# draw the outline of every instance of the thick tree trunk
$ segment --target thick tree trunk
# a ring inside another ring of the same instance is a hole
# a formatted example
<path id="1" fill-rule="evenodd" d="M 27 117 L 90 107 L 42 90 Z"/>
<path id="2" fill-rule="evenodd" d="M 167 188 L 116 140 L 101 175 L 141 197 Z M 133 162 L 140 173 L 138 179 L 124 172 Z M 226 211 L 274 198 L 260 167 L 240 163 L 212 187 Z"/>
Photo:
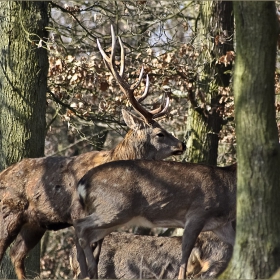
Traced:
<path id="1" fill-rule="evenodd" d="M 277 29 L 275 2 L 252 2 L 240 1 L 234 3 L 234 11 L 236 22 L 236 34 L 237 58 L 234 75 L 235 114 L 236 118 L 237 154 L 238 163 L 237 179 L 237 208 L 236 241 L 232 260 L 221 278 L 242 279 L 254 279 L 269 278 L 279 266 L 280 254 L 280 190 L 280 176 L 279 172 L 280 160 L 280 149 L 278 141 L 274 102 L 275 95 L 274 90 L 274 73 L 275 69 Z"/>
<path id="2" fill-rule="evenodd" d="M 187 149 L 184 157 L 186 161 L 197 162 L 202 162 L 215 165 L 217 164 L 218 146 L 219 139 L 218 134 L 221 129 L 223 121 L 220 111 L 224 105 L 219 103 L 220 97 L 218 93 L 218 86 L 229 86 L 230 74 L 224 72 L 231 69 L 232 65 L 216 64 L 219 58 L 228 51 L 233 50 L 233 38 L 232 36 L 234 28 L 233 21 L 232 2 L 228 1 L 206 1 L 201 3 L 201 14 L 202 27 L 197 37 L 198 45 L 202 41 L 206 49 L 205 53 L 208 54 L 208 62 L 204 63 L 202 68 L 198 69 L 199 77 L 196 83 L 196 89 L 189 93 L 189 97 L 191 101 L 191 105 L 188 111 L 188 117 L 186 133 L 185 137 L 187 142 Z M 202 103 L 204 103 L 203 107 L 199 106 L 198 96 L 204 96 Z"/>
<path id="3" fill-rule="evenodd" d="M 48 23 L 48 4 L 45 2 L 27 2 L 5 1 L 0 3 L 0 28 L 1 38 L 0 42 L 1 54 L 0 81 L 0 171 L 25 157 L 39 157 L 44 155 L 46 95 L 48 64 L 47 52 L 44 43 L 41 48 L 41 39 L 46 40 L 48 36 L 45 28 Z M 40 266 L 40 252 L 38 247 L 29 257 L 27 263 L 27 267 L 29 271 L 28 276 L 31 277 L 38 275 Z M 15 276 L 8 257 L 5 257 L 0 267 L 0 278 L 15 278 Z"/>

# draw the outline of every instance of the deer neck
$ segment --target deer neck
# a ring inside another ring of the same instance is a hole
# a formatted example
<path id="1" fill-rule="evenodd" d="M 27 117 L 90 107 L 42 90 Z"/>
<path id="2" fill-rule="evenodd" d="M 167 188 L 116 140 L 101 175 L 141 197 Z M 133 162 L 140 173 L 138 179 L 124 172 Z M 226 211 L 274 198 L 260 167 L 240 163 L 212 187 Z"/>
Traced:
<path id="1" fill-rule="evenodd" d="M 120 160 L 136 159 L 145 158 L 145 145 L 146 139 L 139 139 L 139 136 L 135 134 L 134 130 L 130 130 L 126 135 L 125 137 L 115 148 L 110 151 L 110 155 L 111 161 Z"/>

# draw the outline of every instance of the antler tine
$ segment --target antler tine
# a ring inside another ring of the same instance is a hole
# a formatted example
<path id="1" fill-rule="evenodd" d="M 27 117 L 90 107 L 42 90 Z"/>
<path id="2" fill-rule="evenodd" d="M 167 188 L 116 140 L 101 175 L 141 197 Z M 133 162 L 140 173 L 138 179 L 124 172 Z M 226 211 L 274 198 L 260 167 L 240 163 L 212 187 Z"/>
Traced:
<path id="1" fill-rule="evenodd" d="M 131 89 L 134 90 L 138 87 L 142 80 L 144 71 L 144 67 L 142 65 L 138 80 L 135 84 L 131 86 Z"/>
<path id="2" fill-rule="evenodd" d="M 106 54 L 101 46 L 101 45 L 98 39 L 97 40 L 97 44 L 100 52 L 102 56 L 107 67 L 113 75 L 115 77 L 116 68 L 115 65 L 115 57 L 116 39 L 115 35 L 112 24 L 111 26 L 111 30 L 112 44 L 111 55 L 109 58 Z M 122 42 L 118 37 L 121 48 L 121 62 L 119 75 L 122 77 L 124 72 L 125 65 L 124 64 L 124 50 Z"/>
<path id="3" fill-rule="evenodd" d="M 112 74 L 113 74 L 112 70 L 110 66 L 110 59 L 106 54 L 101 46 L 101 45 L 98 39 L 97 40 L 97 44 L 100 52 L 102 56 L 105 63 L 105 64 Z"/>
<path id="4" fill-rule="evenodd" d="M 166 93 L 164 92 L 162 97 L 160 106 L 157 108 L 151 111 L 152 114 L 156 114 L 163 110 L 166 96 Z M 169 103 L 169 96 L 167 100 Z"/>
<path id="5" fill-rule="evenodd" d="M 111 67 L 113 67 L 114 69 L 115 63 L 115 54 L 116 40 L 114 30 L 112 24 L 111 26 L 111 30 L 112 46 L 111 50 L 110 63 Z"/>
<path id="6" fill-rule="evenodd" d="M 121 58 L 120 71 L 119 73 L 122 78 L 123 76 L 123 75 L 125 67 L 125 56 L 124 49 L 122 41 L 120 37 L 118 37 L 119 42 L 121 49 Z M 111 27 L 112 29 L 112 26 Z"/>
<path id="7" fill-rule="evenodd" d="M 156 109 L 153 110 L 149 113 L 153 114 L 153 119 L 155 119 L 165 115 L 169 106 L 170 100 L 169 95 L 168 97 L 168 94 L 166 98 L 166 93 L 164 93 L 163 96 L 161 105 Z M 162 109 L 165 99 L 166 99 L 166 103 L 164 108 Z"/>
<path id="8" fill-rule="evenodd" d="M 101 45 L 98 39 L 97 40 L 97 45 L 102 56 L 104 60 L 105 64 L 110 71 L 113 75 L 114 77 L 114 71 L 113 67 L 114 63 L 115 44 L 115 36 L 113 32 L 112 37 L 112 45 L 111 58 L 107 56 L 105 52 L 101 46 Z M 112 63 L 113 60 L 113 65 Z"/>
<path id="9" fill-rule="evenodd" d="M 109 63 L 110 61 L 110 59 L 106 54 L 101 46 L 100 41 L 99 43 L 99 39 L 97 39 L 97 44 L 100 52 L 104 60 Z"/>
<path id="10" fill-rule="evenodd" d="M 147 73 L 146 79 L 146 83 L 144 93 L 142 95 L 137 101 L 140 103 L 147 97 L 149 88 L 149 77 Z M 141 74 L 144 69 L 142 65 L 142 69 L 139 77 L 139 80 L 141 75 L 141 79 L 142 81 L 142 77 Z"/>
<path id="11" fill-rule="evenodd" d="M 124 70 L 125 65 L 124 64 L 124 50 L 122 42 L 119 37 L 119 40 L 121 48 L 121 60 L 120 73 L 118 73 L 117 68 L 115 64 L 115 55 L 116 39 L 113 27 L 111 24 L 111 31 L 112 43 L 111 56 L 109 57 L 107 56 L 100 43 L 98 39 L 97 40 L 97 45 L 107 67 L 120 85 L 123 91 L 128 89 L 130 88 L 129 84 L 125 82 L 122 78 Z M 125 94 L 127 95 L 126 91 Z"/>

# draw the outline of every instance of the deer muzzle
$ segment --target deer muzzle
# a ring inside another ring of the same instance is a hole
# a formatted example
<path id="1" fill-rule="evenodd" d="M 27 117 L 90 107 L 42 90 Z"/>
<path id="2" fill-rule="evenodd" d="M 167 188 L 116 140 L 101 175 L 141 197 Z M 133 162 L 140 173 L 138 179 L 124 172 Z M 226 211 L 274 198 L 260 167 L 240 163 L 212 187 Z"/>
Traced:
<path id="1" fill-rule="evenodd" d="M 178 145 L 177 149 L 174 150 L 173 155 L 182 155 L 186 149 L 186 144 L 184 142 L 180 142 Z"/>

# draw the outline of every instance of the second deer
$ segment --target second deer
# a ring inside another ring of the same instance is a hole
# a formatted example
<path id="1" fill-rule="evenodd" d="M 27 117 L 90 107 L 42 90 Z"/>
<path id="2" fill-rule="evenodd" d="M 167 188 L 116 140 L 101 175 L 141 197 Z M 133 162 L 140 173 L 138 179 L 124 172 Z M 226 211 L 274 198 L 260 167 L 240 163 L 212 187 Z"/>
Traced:
<path id="1" fill-rule="evenodd" d="M 105 237 L 102 248 L 98 265 L 98 277 L 101 279 L 176 279 L 178 275 L 181 253 L 182 236 L 166 237 L 139 235 L 135 235 L 131 233 L 118 232 L 114 232 Z M 187 270 L 187 278 L 215 279 L 222 273 L 227 266 L 232 256 L 233 248 L 231 245 L 223 242 L 212 232 L 203 232 L 199 234 L 188 261 Z M 76 247 L 73 247 L 70 254 L 70 266 L 75 280 L 80 273 L 80 268 L 77 259 Z"/>
<path id="2" fill-rule="evenodd" d="M 155 119 L 165 114 L 168 104 L 168 98 L 165 106 L 160 106 L 157 110 L 147 111 L 134 96 L 133 91 L 141 82 L 143 70 L 136 86 L 132 87 L 123 79 L 124 65 L 124 52 L 122 47 L 122 57 L 120 74 L 116 69 L 114 58 L 115 52 L 113 47 L 111 60 L 110 70 L 114 69 L 119 84 L 134 108 L 142 117 L 137 117 L 123 110 L 124 120 L 131 129 L 120 143 L 112 150 L 99 152 L 95 151 L 86 153 L 75 157 L 57 157 L 27 158 L 9 167 L 0 173 L 0 263 L 9 245 L 15 240 L 10 251 L 11 258 L 17 277 L 21 279 L 26 278 L 24 261 L 29 251 L 40 241 L 46 230 L 59 230 L 72 225 L 72 197 L 79 179 L 90 169 L 103 163 L 123 159 L 140 159 L 140 158 L 157 160 L 184 153 L 185 145 L 161 127 Z M 147 95 L 149 83 L 147 82 L 142 99 Z M 115 42 L 115 37 L 112 30 L 113 46 Z"/>
<path id="3" fill-rule="evenodd" d="M 89 275 L 90 278 L 97 277 L 97 263 L 93 253 L 92 246 L 111 232 L 125 225 L 151 227 L 184 228 L 182 243 L 182 256 L 180 264 L 179 279 L 184 279 L 186 274 L 186 268 L 188 260 L 196 240 L 201 231 L 212 231 L 224 242 L 234 245 L 235 232 L 232 226 L 236 213 L 236 165 L 225 167 L 216 167 L 190 163 L 171 162 L 165 161 L 130 160 L 110 162 L 92 169 L 82 178 L 78 184 L 72 207 L 76 209 L 74 220 L 74 225 L 78 241 L 77 248 L 82 277 Z"/>

